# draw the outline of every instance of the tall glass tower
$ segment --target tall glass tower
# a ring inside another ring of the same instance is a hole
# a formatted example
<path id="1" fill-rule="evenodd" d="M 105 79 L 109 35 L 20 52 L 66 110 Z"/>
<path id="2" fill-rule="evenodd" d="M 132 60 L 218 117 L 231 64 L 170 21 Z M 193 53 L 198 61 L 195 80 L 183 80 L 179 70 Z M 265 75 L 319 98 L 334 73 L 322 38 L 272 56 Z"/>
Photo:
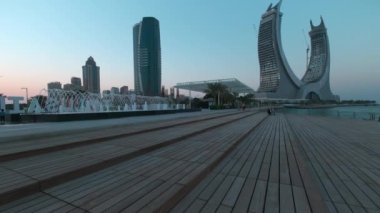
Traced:
<path id="1" fill-rule="evenodd" d="M 134 58 L 134 76 L 135 90 L 136 94 L 148 96 L 159 96 L 161 88 L 161 54 L 160 37 L 159 22 L 156 18 L 152 17 L 144 17 L 142 21 L 136 24 L 133 28 Z"/>
<path id="2" fill-rule="evenodd" d="M 98 66 L 96 66 L 96 62 L 94 61 L 93 57 L 90 56 L 86 62 L 85 66 L 82 66 L 83 74 L 83 89 L 86 91 L 93 93 L 100 93 L 100 67 Z"/>
<path id="3" fill-rule="evenodd" d="M 288 63 L 283 50 L 281 40 L 281 23 L 282 13 L 280 12 L 280 8 L 282 1 L 280 0 L 280 2 L 274 6 L 270 5 L 267 10 L 262 16 L 260 24 L 258 40 L 258 51 L 260 67 L 260 83 L 259 92 L 263 93 L 264 96 L 268 98 L 285 98 L 289 99 L 296 98 L 296 95 L 301 83 L 291 69 Z"/>

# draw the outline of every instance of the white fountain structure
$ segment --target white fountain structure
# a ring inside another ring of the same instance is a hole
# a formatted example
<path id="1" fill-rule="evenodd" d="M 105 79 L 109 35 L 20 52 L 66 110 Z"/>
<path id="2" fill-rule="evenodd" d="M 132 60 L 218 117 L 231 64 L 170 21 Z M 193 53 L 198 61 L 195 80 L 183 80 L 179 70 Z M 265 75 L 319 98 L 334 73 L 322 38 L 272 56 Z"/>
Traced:
<path id="1" fill-rule="evenodd" d="M 151 110 L 163 110 L 184 109 L 184 105 L 182 106 L 175 105 L 169 98 L 163 97 L 159 97 L 141 96 L 133 94 L 124 95 L 118 94 L 105 94 L 102 96 L 99 94 L 90 93 L 81 91 L 64 90 L 58 89 L 51 89 L 49 90 L 42 90 L 38 100 L 37 98 L 33 98 L 28 109 L 28 113 L 57 113 L 61 114 L 66 113 L 82 113 L 115 112 L 137 111 L 140 110 L 146 111 Z"/>

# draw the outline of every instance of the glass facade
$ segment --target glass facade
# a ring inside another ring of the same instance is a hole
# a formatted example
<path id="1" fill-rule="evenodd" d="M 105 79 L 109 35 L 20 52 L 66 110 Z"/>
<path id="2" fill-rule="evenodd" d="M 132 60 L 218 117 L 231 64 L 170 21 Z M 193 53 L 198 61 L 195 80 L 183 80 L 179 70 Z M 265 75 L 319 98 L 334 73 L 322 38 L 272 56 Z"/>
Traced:
<path id="1" fill-rule="evenodd" d="M 279 85 L 280 75 L 279 69 L 275 53 L 273 36 L 274 32 L 274 22 L 272 19 L 262 22 L 260 26 L 258 42 L 259 55 L 260 71 L 260 92 L 271 92 L 276 91 Z"/>
<path id="2" fill-rule="evenodd" d="M 136 94 L 148 96 L 159 96 L 161 88 L 161 56 L 160 35 L 159 24 L 158 20 L 152 17 L 144 17 L 142 21 L 134 26 L 133 30 L 134 52 L 134 74 L 135 90 Z"/>
<path id="3" fill-rule="evenodd" d="M 307 82 L 315 82 L 319 80 L 323 75 L 326 69 L 327 55 L 328 48 L 327 45 L 327 41 L 326 30 L 313 28 L 310 33 L 311 41 L 311 55 L 310 60 L 307 71 L 302 79 L 302 81 Z"/>

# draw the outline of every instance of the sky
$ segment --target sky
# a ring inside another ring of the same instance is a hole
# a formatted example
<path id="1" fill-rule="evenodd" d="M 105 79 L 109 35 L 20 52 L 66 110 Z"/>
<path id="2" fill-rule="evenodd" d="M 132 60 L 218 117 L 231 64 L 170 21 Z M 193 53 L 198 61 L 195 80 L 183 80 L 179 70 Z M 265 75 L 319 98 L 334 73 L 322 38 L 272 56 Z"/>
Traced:
<path id="1" fill-rule="evenodd" d="M 63 84 L 70 82 L 70 78 L 74 76 L 82 78 L 82 67 L 89 56 L 93 56 L 100 69 L 101 90 L 126 85 L 133 89 L 133 44 L 132 31 L 133 25 L 141 21 L 142 17 L 149 16 L 156 17 L 160 23 L 162 66 L 162 84 L 167 88 L 181 82 L 236 78 L 256 90 L 259 86 L 259 68 L 257 48 L 257 33 L 261 16 L 266 10 L 270 3 L 278 3 L 273 0 L 242 0 L 238 1 L 222 0 L 32 0 L 0 0 L 0 93 L 10 96 L 25 96 L 25 90 L 20 89 L 27 86 L 30 96 L 42 93 L 48 82 L 59 81 Z M 306 69 L 306 47 L 309 42 L 310 18 L 317 26 L 322 15 L 329 35 L 331 59 L 330 82 L 333 93 L 340 95 L 341 99 L 368 99 L 380 101 L 380 70 L 379 66 L 380 54 L 380 25 L 379 0 L 368 0 L 364 1 L 354 0 L 283 0 L 281 10 L 283 14 L 281 34 L 283 47 L 288 61 L 295 74 L 301 79 Z"/>

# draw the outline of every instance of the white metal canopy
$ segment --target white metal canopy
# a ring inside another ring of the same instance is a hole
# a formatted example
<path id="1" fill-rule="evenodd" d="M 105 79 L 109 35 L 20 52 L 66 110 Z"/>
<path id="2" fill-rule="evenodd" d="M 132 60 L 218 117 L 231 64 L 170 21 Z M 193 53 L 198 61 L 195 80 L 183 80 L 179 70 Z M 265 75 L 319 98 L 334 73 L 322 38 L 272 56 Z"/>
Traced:
<path id="1" fill-rule="evenodd" d="M 234 78 L 229 78 L 231 79 L 220 79 L 216 80 L 200 81 L 191 82 L 177 83 L 174 87 L 176 88 L 193 91 L 199 92 L 203 92 L 208 88 L 208 84 L 210 84 L 219 83 L 225 85 L 228 89 L 229 91 L 239 93 L 254 93 L 254 90 L 238 80 Z"/>

